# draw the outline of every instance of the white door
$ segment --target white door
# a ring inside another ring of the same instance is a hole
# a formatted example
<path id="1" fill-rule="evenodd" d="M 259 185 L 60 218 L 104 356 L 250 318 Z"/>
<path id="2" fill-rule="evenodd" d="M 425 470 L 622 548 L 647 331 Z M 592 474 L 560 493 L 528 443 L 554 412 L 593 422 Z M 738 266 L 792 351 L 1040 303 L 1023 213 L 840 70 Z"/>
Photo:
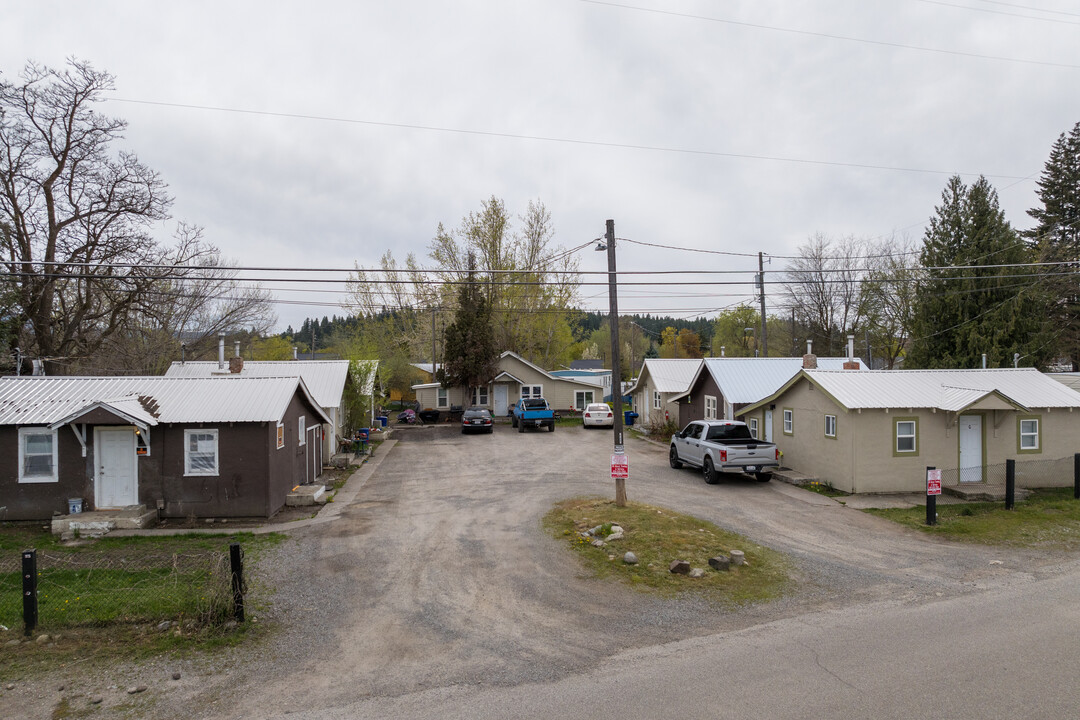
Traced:
<path id="1" fill-rule="evenodd" d="M 983 478 L 982 473 L 982 446 L 983 436 L 981 415 L 962 415 L 959 419 L 959 482 L 981 482 Z"/>
<path id="2" fill-rule="evenodd" d="M 95 504 L 96 508 L 119 508 L 138 504 L 137 482 L 136 447 L 134 428 L 95 428 L 95 459 L 96 463 Z"/>
<path id="3" fill-rule="evenodd" d="M 770 409 L 766 409 L 764 415 L 764 438 L 765 442 L 773 442 L 773 411 Z"/>
<path id="4" fill-rule="evenodd" d="M 498 383 L 494 384 L 494 392 L 493 415 L 498 416 L 506 416 L 508 405 L 508 389 L 506 383 Z"/>

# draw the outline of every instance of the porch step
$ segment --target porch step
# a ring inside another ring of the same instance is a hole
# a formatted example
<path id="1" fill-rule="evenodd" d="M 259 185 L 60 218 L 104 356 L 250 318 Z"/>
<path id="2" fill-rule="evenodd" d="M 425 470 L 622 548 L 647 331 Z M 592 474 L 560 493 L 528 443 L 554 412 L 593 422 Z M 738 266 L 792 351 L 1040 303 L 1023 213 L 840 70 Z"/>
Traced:
<path id="1" fill-rule="evenodd" d="M 318 484 L 302 485 L 294 487 L 292 491 L 286 496 L 286 506 L 309 506 L 319 504 L 325 504 L 328 499 L 324 485 Z"/>
<path id="2" fill-rule="evenodd" d="M 798 486 L 806 485 L 819 480 L 817 477 L 805 475 L 789 468 L 775 469 L 772 474 L 773 479 Z"/>
<path id="3" fill-rule="evenodd" d="M 1005 486 L 1001 484 L 989 485 L 985 483 L 965 483 L 957 485 L 942 486 L 942 493 L 967 501 L 974 502 L 980 501 L 993 502 L 1003 502 L 1005 498 Z M 1031 492 L 1024 488 L 1015 488 L 1014 497 L 1015 501 L 1023 501 Z"/>
<path id="4" fill-rule="evenodd" d="M 74 514 L 53 516 L 51 523 L 51 533 L 67 540 L 78 537 L 101 537 L 116 529 L 140 529 L 154 525 L 157 521 L 157 511 L 141 506 L 131 506 L 126 508 L 89 511 Z"/>

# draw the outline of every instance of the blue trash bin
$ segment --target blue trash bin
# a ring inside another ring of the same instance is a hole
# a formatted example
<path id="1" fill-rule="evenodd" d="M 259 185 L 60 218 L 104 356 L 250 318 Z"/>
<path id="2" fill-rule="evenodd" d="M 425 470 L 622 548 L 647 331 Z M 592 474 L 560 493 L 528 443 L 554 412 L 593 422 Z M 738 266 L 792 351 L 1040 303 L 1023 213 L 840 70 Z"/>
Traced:
<path id="1" fill-rule="evenodd" d="M 380 426 L 384 428 L 388 426 L 388 416 L 377 416 L 377 420 L 379 420 Z"/>
<path id="2" fill-rule="evenodd" d="M 633 426 L 635 420 L 639 415 L 638 413 L 631 411 L 624 411 L 624 424 L 627 426 Z"/>

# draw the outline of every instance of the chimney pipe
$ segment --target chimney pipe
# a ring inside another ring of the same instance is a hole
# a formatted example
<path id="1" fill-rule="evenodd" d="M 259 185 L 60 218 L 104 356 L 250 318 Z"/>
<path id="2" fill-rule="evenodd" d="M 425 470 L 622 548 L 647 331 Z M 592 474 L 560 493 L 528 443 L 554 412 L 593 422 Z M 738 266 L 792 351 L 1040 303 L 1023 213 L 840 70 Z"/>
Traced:
<path id="1" fill-rule="evenodd" d="M 240 348 L 241 343 L 237 339 L 234 343 L 234 357 L 241 357 Z"/>
<path id="2" fill-rule="evenodd" d="M 293 360 L 298 360 L 298 348 L 297 346 L 293 346 L 292 351 L 293 349 Z"/>
<path id="3" fill-rule="evenodd" d="M 850 362 L 854 360 L 854 335 L 850 333 L 847 337 L 848 344 L 847 342 L 848 353 L 847 360 Z"/>
<path id="4" fill-rule="evenodd" d="M 726 348 L 725 346 L 721 346 L 721 357 L 725 357 Z"/>
<path id="5" fill-rule="evenodd" d="M 219 366 L 219 370 L 223 370 L 225 367 L 225 333 L 219 333 L 218 362 Z"/>
<path id="6" fill-rule="evenodd" d="M 982 353 L 982 369 L 986 369 L 987 367 L 987 355 L 986 353 Z"/>
<path id="7" fill-rule="evenodd" d="M 812 354 L 812 339 L 808 339 L 807 342 L 806 350 L 806 354 Z"/>

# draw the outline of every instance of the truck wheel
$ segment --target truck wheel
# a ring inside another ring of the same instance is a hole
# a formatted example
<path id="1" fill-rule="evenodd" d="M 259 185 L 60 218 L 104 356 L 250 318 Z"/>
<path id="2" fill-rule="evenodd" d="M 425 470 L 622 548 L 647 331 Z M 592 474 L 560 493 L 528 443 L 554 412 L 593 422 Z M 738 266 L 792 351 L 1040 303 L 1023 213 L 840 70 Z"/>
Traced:
<path id="1" fill-rule="evenodd" d="M 512 416 L 512 427 L 516 429 L 518 425 L 516 416 Z"/>
<path id="2" fill-rule="evenodd" d="M 718 475 L 715 471 L 711 458 L 705 457 L 703 464 L 703 473 L 704 479 L 707 484 L 716 484 L 718 481 Z"/>
<path id="3" fill-rule="evenodd" d="M 771 477 L 771 473 L 756 473 L 755 477 L 758 482 L 766 482 L 770 481 Z"/>
<path id="4" fill-rule="evenodd" d="M 518 432 L 523 434 L 525 430 L 524 423 L 519 423 L 517 424 Z"/>
<path id="5" fill-rule="evenodd" d="M 554 432 L 555 428 L 554 420 L 552 423 L 548 425 L 548 431 L 550 432 Z"/>
<path id="6" fill-rule="evenodd" d="M 669 452 L 669 463 L 671 468 L 678 469 L 682 468 L 683 466 L 682 462 L 679 459 L 678 453 L 676 447 L 672 445 Z"/>

